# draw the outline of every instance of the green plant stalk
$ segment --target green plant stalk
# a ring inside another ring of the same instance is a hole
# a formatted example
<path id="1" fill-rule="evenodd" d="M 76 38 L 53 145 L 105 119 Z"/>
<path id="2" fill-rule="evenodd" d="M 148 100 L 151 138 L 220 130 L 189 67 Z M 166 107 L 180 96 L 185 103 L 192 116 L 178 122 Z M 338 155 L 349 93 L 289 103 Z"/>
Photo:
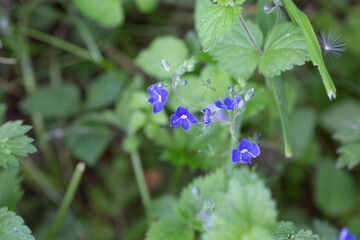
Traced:
<path id="1" fill-rule="evenodd" d="M 83 174 L 85 169 L 85 164 L 83 163 L 78 163 L 75 170 L 70 182 L 69 186 L 66 191 L 65 195 L 62 201 L 59 209 L 57 213 L 54 221 L 50 228 L 50 229 L 47 235 L 46 240 L 53 240 L 59 228 L 63 221 L 72 201 L 78 187 Z"/>
<path id="2" fill-rule="evenodd" d="M 226 173 L 228 177 L 231 177 L 233 173 L 233 168 L 234 170 L 235 163 L 232 162 L 232 150 L 237 147 L 234 145 L 239 143 L 237 141 L 240 137 L 242 121 L 242 115 L 236 115 L 238 116 L 234 116 L 234 118 L 230 127 L 231 140 L 230 145 L 230 149 L 229 154 L 230 152 L 229 158 L 226 165 Z"/>
<path id="3" fill-rule="evenodd" d="M 142 202 L 145 209 L 145 212 L 147 216 L 148 221 L 149 219 L 147 212 L 148 214 L 148 207 L 149 207 L 151 203 L 150 196 L 145 179 L 141 162 L 140 156 L 138 150 L 135 150 L 131 152 L 131 160 L 137 184 L 139 189 Z"/>
<path id="4" fill-rule="evenodd" d="M 266 81 L 270 81 L 275 98 L 278 108 L 282 127 L 283 133 L 285 153 L 286 158 L 287 157 L 291 157 L 292 156 L 292 152 L 290 138 L 290 126 L 288 113 L 287 108 L 286 98 L 283 80 L 282 80 L 281 76 L 276 76 L 272 78 L 271 79 Z"/>
<path id="5" fill-rule="evenodd" d="M 247 35 L 249 36 L 250 40 L 252 43 L 258 54 L 261 55 L 263 54 L 263 52 L 256 42 L 248 27 L 247 26 L 245 21 L 241 14 L 238 15 L 241 25 L 243 26 L 243 27 Z"/>
<path id="6" fill-rule="evenodd" d="M 182 165 L 178 165 L 175 170 L 170 181 L 170 192 L 173 194 L 177 194 L 178 187 L 180 178 L 183 172 L 184 166 Z"/>

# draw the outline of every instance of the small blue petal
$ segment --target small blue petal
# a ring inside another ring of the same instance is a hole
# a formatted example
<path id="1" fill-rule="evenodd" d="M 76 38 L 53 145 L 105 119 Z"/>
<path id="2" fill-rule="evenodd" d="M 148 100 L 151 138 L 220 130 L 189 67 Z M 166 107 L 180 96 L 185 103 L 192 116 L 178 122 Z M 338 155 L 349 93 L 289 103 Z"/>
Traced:
<path id="1" fill-rule="evenodd" d="M 343 228 L 340 233 L 339 236 L 338 240 L 355 240 L 355 235 L 350 234 L 348 229 L 347 228 Z"/>
<path id="2" fill-rule="evenodd" d="M 226 109 L 228 110 L 232 110 L 233 109 L 235 105 L 235 101 L 230 99 L 231 98 L 226 97 L 224 100 L 223 104 L 224 104 Z"/>
<path id="3" fill-rule="evenodd" d="M 224 109 L 225 107 L 223 103 L 221 101 L 217 100 L 214 102 L 214 103 L 217 108 Z"/>
<path id="4" fill-rule="evenodd" d="M 181 124 L 182 128 L 187 131 L 188 130 L 190 125 L 187 119 L 182 119 Z"/>
<path id="5" fill-rule="evenodd" d="M 204 130 L 210 126 L 210 123 L 206 124 L 205 124 L 202 129 L 203 130 Z"/>
<path id="6" fill-rule="evenodd" d="M 242 161 L 246 163 L 250 162 L 252 156 L 247 152 L 243 152 L 245 153 L 240 153 L 240 157 Z"/>
<path id="7" fill-rule="evenodd" d="M 248 151 L 254 156 L 252 157 L 256 157 L 260 155 L 260 150 L 257 144 L 255 143 L 250 144 L 252 145 L 249 149 L 248 147 Z"/>
<path id="8" fill-rule="evenodd" d="M 170 118 L 170 125 L 171 127 L 180 125 L 181 121 L 181 118 L 177 117 L 176 114 L 173 114 Z"/>
<path id="9" fill-rule="evenodd" d="M 237 163 L 235 162 L 240 162 L 241 160 L 240 155 L 240 151 L 237 149 L 233 149 L 232 152 L 232 162 Z"/>
<path id="10" fill-rule="evenodd" d="M 198 120 L 185 108 L 181 106 L 179 106 L 176 111 L 175 114 L 172 115 L 170 119 L 170 126 L 177 126 L 181 124 L 182 127 L 186 130 L 188 130 L 190 124 L 194 124 L 198 123 Z"/>
<path id="11" fill-rule="evenodd" d="M 247 140 L 246 139 L 242 139 L 239 145 L 239 150 L 247 149 L 251 147 L 252 147 L 251 143 Z"/>
<path id="12" fill-rule="evenodd" d="M 155 103 L 153 106 L 153 114 L 155 114 L 162 111 L 164 106 L 163 104 L 159 103 Z"/>

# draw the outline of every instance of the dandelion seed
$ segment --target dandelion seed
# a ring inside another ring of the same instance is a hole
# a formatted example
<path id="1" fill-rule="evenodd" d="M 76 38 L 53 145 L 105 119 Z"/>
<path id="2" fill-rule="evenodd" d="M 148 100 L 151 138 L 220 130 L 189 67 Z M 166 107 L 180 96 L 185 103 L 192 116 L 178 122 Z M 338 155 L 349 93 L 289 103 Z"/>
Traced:
<path id="1" fill-rule="evenodd" d="M 326 57 L 333 58 L 331 57 L 338 58 L 341 56 L 341 52 L 344 52 L 346 48 L 345 49 L 346 44 L 342 41 L 341 35 L 337 35 L 331 32 L 330 31 L 327 35 L 324 31 L 321 31 L 320 36 L 318 36 L 318 40 L 320 45 L 322 49 L 323 55 Z"/>

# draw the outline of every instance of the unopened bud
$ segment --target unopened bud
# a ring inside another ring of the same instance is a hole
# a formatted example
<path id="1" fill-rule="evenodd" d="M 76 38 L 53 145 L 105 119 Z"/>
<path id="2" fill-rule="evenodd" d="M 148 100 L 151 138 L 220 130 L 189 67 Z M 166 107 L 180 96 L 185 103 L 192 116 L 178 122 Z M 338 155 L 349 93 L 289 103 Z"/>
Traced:
<path id="1" fill-rule="evenodd" d="M 232 93 L 233 92 L 233 88 L 231 87 L 229 87 L 228 90 L 229 93 Z"/>
<path id="2" fill-rule="evenodd" d="M 162 59 L 161 65 L 164 70 L 168 72 L 170 72 L 170 70 L 169 63 L 164 59 Z"/>
<path id="3" fill-rule="evenodd" d="M 192 194 L 194 195 L 198 195 L 199 193 L 199 188 L 197 187 L 193 187 L 191 190 Z"/>
<path id="4" fill-rule="evenodd" d="M 163 83 L 161 82 L 160 82 L 156 85 L 160 88 L 164 87 L 163 86 Z"/>
<path id="5" fill-rule="evenodd" d="M 246 93 L 245 98 L 245 100 L 246 102 L 250 100 L 254 95 L 254 88 L 252 88 Z"/>
<path id="6" fill-rule="evenodd" d="M 186 80 L 182 80 L 181 83 L 182 87 L 183 86 L 187 85 L 187 81 Z"/>

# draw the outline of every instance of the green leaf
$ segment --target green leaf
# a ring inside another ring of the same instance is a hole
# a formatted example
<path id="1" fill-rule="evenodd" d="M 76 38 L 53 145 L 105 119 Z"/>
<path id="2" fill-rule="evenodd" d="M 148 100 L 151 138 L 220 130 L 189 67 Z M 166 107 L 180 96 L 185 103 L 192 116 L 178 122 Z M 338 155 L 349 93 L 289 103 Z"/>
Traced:
<path id="1" fill-rule="evenodd" d="M 329 224 L 329 223 L 321 221 L 317 219 L 316 219 L 311 223 L 313 223 L 313 227 L 315 232 L 321 236 L 321 240 L 337 240 L 338 238 L 339 233 L 336 228 Z"/>
<path id="2" fill-rule="evenodd" d="M 225 5 L 241 4 L 246 1 L 244 0 L 214 0 L 214 2 Z"/>
<path id="3" fill-rule="evenodd" d="M 278 75 L 280 75 L 282 71 L 291 70 L 293 67 L 293 65 L 302 65 L 306 61 L 310 60 L 306 44 L 305 43 L 303 34 L 300 28 L 289 22 L 279 25 L 271 39 L 269 39 L 272 34 L 272 30 L 268 33 L 265 41 L 267 43 L 266 48 L 260 62 L 259 67 L 259 71 L 266 76 L 271 77 Z"/>
<path id="4" fill-rule="evenodd" d="M 97 162 L 110 143 L 113 136 L 112 132 L 108 128 L 101 125 L 80 124 L 76 124 L 68 129 L 66 133 L 66 139 L 65 137 L 66 144 L 73 155 L 90 166 L 94 166 Z"/>
<path id="5" fill-rule="evenodd" d="M 205 240 L 220 239 L 234 240 L 243 239 L 264 239 L 262 240 L 272 239 L 273 230 L 275 226 L 277 211 L 276 213 L 275 203 L 271 198 L 271 194 L 257 174 L 244 167 L 238 170 L 235 170 L 233 177 L 230 179 L 228 192 L 224 195 L 223 200 L 215 210 L 215 215 L 210 219 L 211 228 L 205 232 L 204 237 Z"/>
<path id="6" fill-rule="evenodd" d="M 152 200 L 151 204 L 149 207 L 149 213 L 152 219 L 156 220 L 165 218 L 170 216 L 174 216 L 175 214 L 174 207 L 177 202 L 177 201 L 174 197 L 167 195 L 166 195 L 159 198 Z"/>
<path id="7" fill-rule="evenodd" d="M 28 227 L 24 225 L 24 223 L 23 219 L 15 214 L 14 212 L 10 211 L 5 207 L 0 209 L 0 239 L 9 240 L 35 240 L 35 238 L 31 235 L 31 231 Z"/>
<path id="8" fill-rule="evenodd" d="M 194 19 L 195 23 L 195 29 L 198 34 L 199 32 L 202 18 L 206 15 L 207 11 L 213 6 L 212 2 L 209 0 L 196 0 L 195 7 Z"/>
<path id="9" fill-rule="evenodd" d="M 330 216 L 341 216 L 350 211 L 355 203 L 355 188 L 353 180 L 349 174 L 345 171 L 340 169 L 336 169 L 334 165 L 331 161 L 327 160 L 321 163 L 318 168 L 315 178 L 314 187 L 315 185 L 314 194 L 315 202 L 320 209 L 326 214 Z"/>
<path id="10" fill-rule="evenodd" d="M 360 163 L 360 144 L 359 142 L 355 142 L 353 143 L 349 143 L 338 148 L 337 151 L 341 156 L 338 158 L 336 166 L 337 167 L 339 168 L 347 166 L 347 167 L 350 171 L 352 169 Z"/>
<path id="11" fill-rule="evenodd" d="M 312 231 L 310 230 L 300 230 L 300 231 L 296 233 L 296 229 L 293 223 L 291 222 L 286 222 L 282 221 L 277 224 L 277 226 L 275 231 L 274 238 L 276 240 L 286 240 L 290 239 L 299 240 L 320 240 L 319 236 L 317 235 L 313 235 Z"/>
<path id="12" fill-rule="evenodd" d="M 81 13 L 88 18 L 105 27 L 115 27 L 121 25 L 124 21 L 124 11 L 120 0 L 100 0 L 102 1 L 94 0 L 72 0 Z"/>
<path id="13" fill-rule="evenodd" d="M 165 78 L 170 79 L 169 73 L 164 70 L 161 66 L 161 60 L 164 59 L 168 62 L 173 73 L 176 71 L 177 65 L 187 59 L 188 55 L 188 50 L 185 43 L 181 40 L 173 36 L 165 36 L 157 38 L 151 43 L 149 47 L 141 51 L 139 55 L 135 58 L 135 63 L 141 68 L 148 74 L 152 76 L 160 79 Z"/>
<path id="14" fill-rule="evenodd" d="M 157 6 L 157 0 L 135 0 L 136 5 L 140 12 L 145 13 L 149 13 L 154 11 Z"/>
<path id="15" fill-rule="evenodd" d="M 177 218 L 165 218 L 153 224 L 148 232 L 146 238 L 144 239 L 149 240 L 193 240 L 194 238 L 194 230 L 190 228 L 188 224 L 185 222 Z"/>
<path id="16" fill-rule="evenodd" d="M 294 3 L 290 0 L 283 0 L 283 3 L 289 16 L 291 17 L 292 21 L 300 26 L 304 34 L 305 41 L 312 61 L 314 66 L 318 66 L 318 69 L 323 80 L 323 82 L 329 98 L 331 100 L 336 97 L 336 89 L 328 72 L 323 59 L 321 49 L 319 45 L 318 41 L 310 22 L 305 13 L 298 9 Z"/>
<path id="17" fill-rule="evenodd" d="M 281 76 L 276 76 L 270 79 L 272 88 L 278 108 L 282 127 L 283 133 L 284 142 L 285 156 L 287 157 L 291 157 L 292 155 L 291 141 L 290 134 L 290 122 L 287 109 L 286 97 L 285 93 L 284 84 L 283 80 Z"/>
<path id="18" fill-rule="evenodd" d="M 75 85 L 69 84 L 66 84 L 58 86 L 48 86 L 40 88 L 31 93 L 21 100 L 20 105 L 21 111 L 29 115 L 37 113 L 41 114 L 47 118 L 64 118 L 69 117 L 75 114 L 79 111 L 80 107 L 80 96 L 79 89 Z"/>
<path id="19" fill-rule="evenodd" d="M 96 109 L 104 107 L 109 105 L 117 99 L 120 92 L 122 85 L 122 81 L 121 76 L 118 72 L 112 71 L 108 71 L 110 72 L 106 72 L 95 79 L 95 81 L 91 83 L 87 90 L 86 101 L 86 105 L 85 103 L 87 109 Z"/>
<path id="20" fill-rule="evenodd" d="M 291 115 L 290 121 L 290 125 L 291 141 L 293 148 L 294 152 L 294 156 L 299 157 L 303 155 L 305 149 L 308 145 L 313 136 L 316 122 L 316 117 L 315 113 L 312 109 L 308 108 L 297 108 Z"/>
<path id="21" fill-rule="evenodd" d="M 33 139 L 23 135 L 30 130 L 32 126 L 22 125 L 22 121 L 11 121 L 13 122 L 8 122 L 0 126 L 0 166 L 6 168 L 10 165 L 18 166 L 18 161 L 14 155 L 21 156 L 26 156 L 27 154 L 36 152 L 36 148 L 32 145 Z"/>
<path id="22" fill-rule="evenodd" d="M 21 185 L 22 179 L 19 175 L 19 171 L 18 168 L 13 167 L 5 170 L 0 169 L 0 207 L 7 207 L 11 210 L 14 210 L 16 205 L 19 201 L 23 194 L 23 192 L 21 189 Z"/>
<path id="23" fill-rule="evenodd" d="M 5 104 L 1 103 L 0 104 L 0 124 L 3 123 L 5 115 L 7 110 L 7 106 Z"/>
<path id="24" fill-rule="evenodd" d="M 209 49 L 215 42 L 218 39 L 231 29 L 231 27 L 236 20 L 242 8 L 237 6 L 232 6 L 214 5 L 209 8 L 205 16 L 202 18 L 199 31 L 199 37 L 204 51 L 207 52 Z"/>
<path id="25" fill-rule="evenodd" d="M 295 235 L 294 239 L 299 240 L 320 240 L 319 236 L 317 235 L 313 235 L 312 231 L 310 230 L 304 231 L 306 230 L 301 230 Z"/>
<path id="26" fill-rule="evenodd" d="M 250 39 L 241 25 L 239 21 L 236 21 L 229 32 L 224 35 L 220 40 L 216 42 L 212 48 L 209 53 L 214 59 L 218 61 L 220 66 L 224 67 L 227 71 L 231 73 L 237 78 L 242 78 L 246 79 L 250 77 L 256 68 L 260 60 L 260 57 L 256 50 L 253 46 Z M 258 45 L 261 46 L 262 44 L 263 36 L 261 31 L 258 26 L 250 21 L 245 21 L 250 31 Z"/>

